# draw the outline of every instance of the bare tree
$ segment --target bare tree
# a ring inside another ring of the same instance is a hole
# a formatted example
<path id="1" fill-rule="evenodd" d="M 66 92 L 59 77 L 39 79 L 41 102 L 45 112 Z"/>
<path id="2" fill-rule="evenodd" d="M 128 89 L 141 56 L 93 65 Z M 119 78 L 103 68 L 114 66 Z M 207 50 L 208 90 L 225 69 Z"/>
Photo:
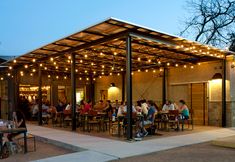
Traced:
<path id="1" fill-rule="evenodd" d="M 187 8 L 190 14 L 189 18 L 184 22 L 184 30 L 180 34 L 180 35 L 188 37 L 188 36 L 193 37 L 194 40 L 207 44 L 223 48 L 230 46 L 230 50 L 233 44 L 234 47 L 235 41 L 235 0 L 187 0 Z"/>

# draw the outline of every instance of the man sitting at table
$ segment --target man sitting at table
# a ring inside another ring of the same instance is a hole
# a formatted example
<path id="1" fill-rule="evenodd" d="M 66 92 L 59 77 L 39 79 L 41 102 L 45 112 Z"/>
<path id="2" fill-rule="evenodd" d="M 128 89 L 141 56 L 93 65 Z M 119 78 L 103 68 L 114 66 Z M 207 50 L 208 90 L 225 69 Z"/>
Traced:
<path id="1" fill-rule="evenodd" d="M 147 136 L 148 134 L 147 130 L 143 127 L 146 125 L 153 124 L 155 115 L 156 109 L 154 106 L 154 102 L 152 101 L 148 101 L 148 112 L 147 117 L 144 121 L 140 122 L 139 126 L 140 130 L 137 134 L 136 136 L 139 137 Z"/>
<path id="2" fill-rule="evenodd" d="M 127 111 L 127 105 L 126 101 L 124 105 L 123 103 L 125 102 L 121 102 L 121 106 L 119 107 L 117 116 L 122 116 L 126 115 Z M 134 105 L 132 105 L 132 113 L 136 113 L 136 110 Z"/>
<path id="3" fill-rule="evenodd" d="M 175 109 L 174 104 L 169 100 L 167 100 L 162 109 L 162 111 L 176 110 Z"/>

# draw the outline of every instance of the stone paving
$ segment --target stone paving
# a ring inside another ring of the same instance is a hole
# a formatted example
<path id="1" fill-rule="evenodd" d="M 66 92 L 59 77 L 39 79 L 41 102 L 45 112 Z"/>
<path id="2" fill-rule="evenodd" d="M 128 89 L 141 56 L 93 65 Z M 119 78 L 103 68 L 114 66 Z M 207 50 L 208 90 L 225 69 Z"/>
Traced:
<path id="1" fill-rule="evenodd" d="M 201 132 L 184 135 L 174 136 L 163 138 L 159 138 L 134 142 L 119 141 L 115 140 L 98 137 L 91 136 L 87 135 L 83 135 L 73 132 L 66 131 L 32 125 L 28 124 L 28 131 L 38 137 L 48 140 L 55 144 L 60 145 L 64 145 L 68 147 L 72 147 L 77 148 L 81 152 L 45 159 L 40 160 L 49 162 L 58 161 L 56 162 L 63 161 L 68 157 L 70 162 L 77 161 L 87 161 L 85 162 L 94 161 L 108 161 L 112 160 L 125 158 L 134 156 L 147 154 L 179 147 L 211 141 L 220 138 L 227 137 L 235 135 L 235 129 L 229 128 L 218 128 L 218 129 Z"/>

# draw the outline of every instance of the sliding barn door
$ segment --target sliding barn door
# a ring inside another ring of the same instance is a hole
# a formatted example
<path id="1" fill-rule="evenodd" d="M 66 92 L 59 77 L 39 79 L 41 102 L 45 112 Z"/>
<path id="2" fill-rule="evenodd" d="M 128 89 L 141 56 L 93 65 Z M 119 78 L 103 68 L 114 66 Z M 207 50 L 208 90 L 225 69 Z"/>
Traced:
<path id="1" fill-rule="evenodd" d="M 208 125 L 208 117 L 207 94 L 207 84 L 205 83 L 193 83 L 195 84 L 191 84 L 191 104 L 192 104 L 191 108 L 193 109 L 194 113 L 194 123 L 198 125 Z"/>

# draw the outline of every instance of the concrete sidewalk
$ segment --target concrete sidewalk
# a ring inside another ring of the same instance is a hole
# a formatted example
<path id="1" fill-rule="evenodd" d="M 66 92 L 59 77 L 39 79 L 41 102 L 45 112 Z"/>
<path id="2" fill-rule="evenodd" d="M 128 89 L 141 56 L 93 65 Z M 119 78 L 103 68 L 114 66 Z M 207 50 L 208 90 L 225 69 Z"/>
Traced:
<path id="1" fill-rule="evenodd" d="M 161 151 L 173 148 L 194 144 L 210 141 L 219 138 L 227 137 L 235 135 L 235 129 L 229 128 L 220 128 L 213 130 L 195 133 L 184 135 L 174 136 L 163 138 L 159 138 L 149 140 L 145 140 L 138 142 L 131 142 L 119 141 L 97 137 L 86 135 L 82 135 L 75 132 L 64 131 L 51 128 L 47 128 L 33 125 L 28 125 L 28 131 L 38 137 L 43 138 L 49 141 L 53 141 L 57 143 L 77 148 L 80 152 L 61 156 L 45 159 L 40 160 L 49 162 L 56 161 L 63 161 L 69 157 L 69 161 L 87 161 L 85 162 L 94 161 L 106 161 L 129 157 L 133 156 L 146 154 L 158 151 Z"/>
<path id="2" fill-rule="evenodd" d="M 231 148 L 235 149 L 235 136 L 229 136 L 231 137 L 220 138 L 213 140 L 212 143 L 213 144 L 217 146 L 225 147 L 230 148 Z"/>

